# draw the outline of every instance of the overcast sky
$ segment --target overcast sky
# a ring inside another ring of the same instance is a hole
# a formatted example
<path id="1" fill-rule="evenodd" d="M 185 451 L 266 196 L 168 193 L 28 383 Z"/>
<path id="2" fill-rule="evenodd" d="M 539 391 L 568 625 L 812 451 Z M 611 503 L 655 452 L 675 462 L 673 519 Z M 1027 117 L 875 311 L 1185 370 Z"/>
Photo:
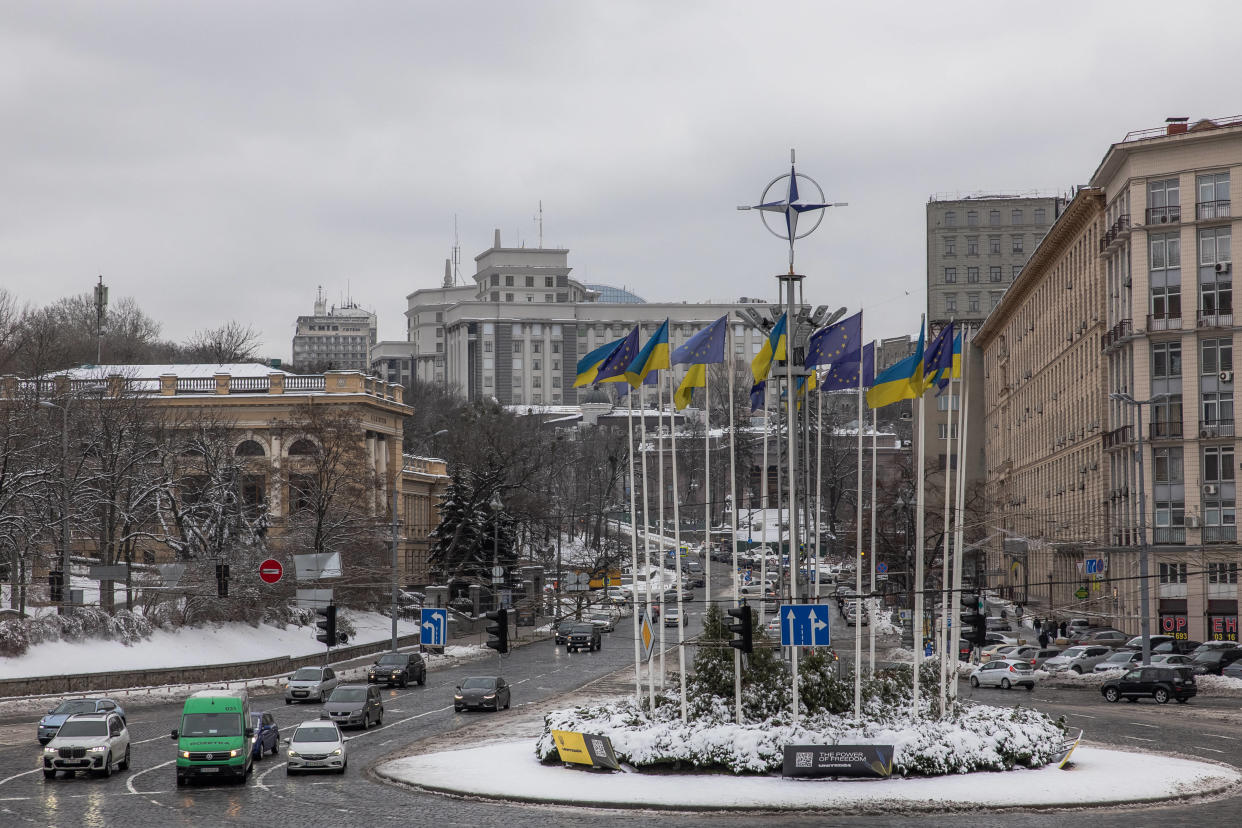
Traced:
<path id="1" fill-rule="evenodd" d="M 930 194 L 991 191 L 1060 193 L 1086 181 L 1110 143 L 1175 114 L 1194 118 L 1242 113 L 1235 59 L 1242 3 L 1043 3 L 507 2 L 133 2 L 0 3 L 0 283 L 33 305 L 88 291 L 102 273 L 114 299 L 132 295 L 174 341 L 234 319 L 260 330 L 267 355 L 288 358 L 296 315 L 311 312 L 317 285 L 337 304 L 346 296 L 378 313 L 381 339 L 404 339 L 405 295 L 440 283 L 458 219 L 464 276 L 500 227 L 504 245 L 538 245 L 536 213 L 543 200 L 545 246 L 567 246 L 576 278 L 627 286 L 649 300 L 733 300 L 742 295 L 773 297 L 787 250 L 738 204 L 755 203 L 769 180 L 787 170 L 789 147 L 797 147 L 800 171 L 820 181 L 830 201 L 848 202 L 797 248 L 808 301 L 866 309 L 867 338 L 914 332 L 925 301 L 925 206 Z"/>

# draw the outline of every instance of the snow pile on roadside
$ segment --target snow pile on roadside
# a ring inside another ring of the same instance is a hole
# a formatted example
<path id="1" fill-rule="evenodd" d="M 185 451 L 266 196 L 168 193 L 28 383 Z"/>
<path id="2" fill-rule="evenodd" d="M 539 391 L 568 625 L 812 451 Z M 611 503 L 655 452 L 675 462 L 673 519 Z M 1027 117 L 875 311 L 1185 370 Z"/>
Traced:
<path id="1" fill-rule="evenodd" d="M 1036 679 L 1042 683 L 1053 685 L 1077 687 L 1099 687 L 1105 682 L 1123 675 L 1124 669 L 1116 669 L 1102 672 L 1087 672 L 1080 675 L 1071 671 L 1062 671 L 1054 673 L 1043 670 L 1036 670 Z"/>
<path id="2" fill-rule="evenodd" d="M 1196 684 L 1199 692 L 1216 696 L 1242 696 L 1242 680 L 1230 677 L 1210 675 L 1196 676 Z"/>
<path id="3" fill-rule="evenodd" d="M 732 723 L 727 705 L 720 704 L 714 714 L 683 724 L 669 705 L 658 709 L 654 718 L 629 699 L 602 706 L 552 711 L 545 716 L 544 732 L 536 744 L 536 756 L 543 762 L 560 761 L 550 730 L 566 730 L 608 736 L 619 759 L 637 767 L 651 767 L 683 762 L 697 769 L 726 769 L 734 773 L 767 773 L 781 769 L 785 744 L 894 744 L 894 775 L 938 775 L 1044 766 L 1055 758 L 1065 737 L 1062 728 L 1043 713 L 1021 707 L 1010 710 L 980 705 L 965 707 L 945 720 L 869 717 L 856 723 L 850 715 L 819 714 L 805 717 L 797 724 L 778 718 L 740 725 Z"/>

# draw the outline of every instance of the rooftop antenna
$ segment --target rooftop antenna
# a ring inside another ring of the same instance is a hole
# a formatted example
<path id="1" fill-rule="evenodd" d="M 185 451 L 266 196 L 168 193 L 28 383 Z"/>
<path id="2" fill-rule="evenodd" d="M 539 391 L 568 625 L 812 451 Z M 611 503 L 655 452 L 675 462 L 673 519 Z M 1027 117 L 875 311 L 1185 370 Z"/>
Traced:
<path id="1" fill-rule="evenodd" d="M 454 213 L 454 244 L 452 250 L 452 285 L 458 285 L 460 277 L 460 244 L 457 215 Z"/>
<path id="2" fill-rule="evenodd" d="M 94 288 L 94 295 L 96 314 L 96 330 L 97 346 L 96 365 L 101 364 L 102 343 L 108 300 L 108 288 L 104 283 L 100 274 L 98 283 Z"/>
<path id="3" fill-rule="evenodd" d="M 543 216 L 542 201 L 540 198 L 538 208 L 538 213 L 535 219 L 538 230 L 538 245 L 539 249 L 543 249 Z"/>

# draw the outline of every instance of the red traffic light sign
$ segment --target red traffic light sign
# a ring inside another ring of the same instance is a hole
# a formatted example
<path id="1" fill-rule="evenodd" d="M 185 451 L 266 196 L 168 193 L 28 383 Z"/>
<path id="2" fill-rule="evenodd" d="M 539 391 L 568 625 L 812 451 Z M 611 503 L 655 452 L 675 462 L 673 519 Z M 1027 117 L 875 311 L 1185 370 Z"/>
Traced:
<path id="1" fill-rule="evenodd" d="M 259 564 L 259 576 L 262 581 L 269 584 L 275 584 L 281 579 L 283 572 L 283 567 L 281 563 L 274 559 L 268 559 Z"/>

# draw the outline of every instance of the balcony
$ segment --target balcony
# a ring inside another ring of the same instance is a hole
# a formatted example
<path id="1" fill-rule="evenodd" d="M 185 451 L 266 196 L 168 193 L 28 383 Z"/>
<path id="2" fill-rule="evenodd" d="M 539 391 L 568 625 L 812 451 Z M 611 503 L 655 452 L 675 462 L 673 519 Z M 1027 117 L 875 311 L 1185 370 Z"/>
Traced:
<path id="1" fill-rule="evenodd" d="M 1226 526 L 1221 525 L 1217 526 L 1202 526 L 1202 543 L 1232 543 L 1237 541 L 1237 527 L 1232 525 Z"/>
<path id="2" fill-rule="evenodd" d="M 1103 235 L 1100 239 L 1099 244 L 1099 252 L 1104 253 L 1116 242 L 1126 237 L 1130 229 L 1130 214 L 1121 214 Z"/>
<path id="3" fill-rule="evenodd" d="M 1180 205 L 1171 205 L 1171 206 L 1147 208 L 1145 215 L 1145 223 L 1148 225 L 1167 224 L 1180 222 Z"/>
<path id="4" fill-rule="evenodd" d="M 1181 314 L 1175 316 L 1160 314 L 1151 314 L 1147 316 L 1147 328 L 1148 332 L 1156 332 L 1172 330 L 1181 330 L 1183 326 Z"/>
<path id="5" fill-rule="evenodd" d="M 1107 350 L 1113 345 L 1129 337 L 1133 334 L 1133 328 L 1132 319 L 1127 318 L 1119 321 L 1109 331 L 1102 335 L 1101 340 L 1101 350 Z"/>
<path id="6" fill-rule="evenodd" d="M 1232 310 L 1230 309 L 1225 311 L 1219 312 L 1206 311 L 1202 310 L 1197 311 L 1197 327 L 1202 328 L 1216 328 L 1225 327 L 1232 328 L 1234 324 Z"/>
<path id="7" fill-rule="evenodd" d="M 1235 434 L 1234 419 L 1218 419 L 1202 420 L 1199 425 L 1199 439 L 1233 438 Z"/>
<path id="8" fill-rule="evenodd" d="M 1183 435 L 1183 423 L 1180 421 L 1157 421 L 1149 423 L 1149 439 L 1153 441 L 1159 440 L 1182 439 Z"/>
<path id="9" fill-rule="evenodd" d="M 1185 527 L 1155 527 L 1153 530 L 1153 544 L 1160 545 L 1184 545 L 1186 534 Z"/>
<path id="10" fill-rule="evenodd" d="M 1226 219 L 1231 217 L 1231 200 L 1222 200 L 1199 202 L 1196 203 L 1196 219 L 1201 221 L 1221 219 Z"/>
<path id="11" fill-rule="evenodd" d="M 1108 449 L 1128 444 L 1133 441 L 1133 426 L 1127 425 L 1103 434 L 1103 445 L 1105 449 Z"/>

